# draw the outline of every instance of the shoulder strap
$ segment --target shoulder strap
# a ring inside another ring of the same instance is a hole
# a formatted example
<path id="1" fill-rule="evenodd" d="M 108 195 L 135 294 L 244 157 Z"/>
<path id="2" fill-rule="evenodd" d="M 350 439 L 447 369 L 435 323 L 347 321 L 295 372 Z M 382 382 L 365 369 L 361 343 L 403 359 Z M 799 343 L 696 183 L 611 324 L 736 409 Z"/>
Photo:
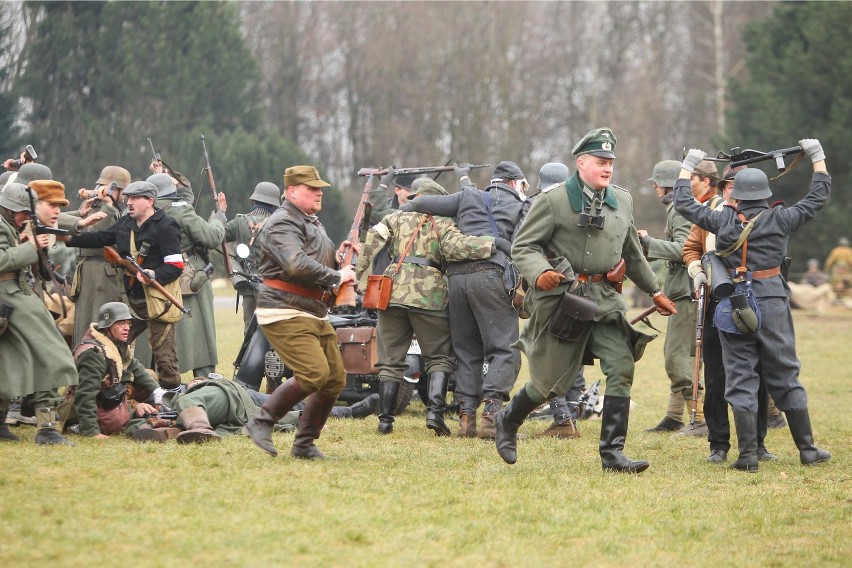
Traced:
<path id="1" fill-rule="evenodd" d="M 420 222 L 414 231 L 399 259 L 395 266 L 392 274 L 395 275 L 399 271 L 404 260 L 407 256 L 413 243 L 419 234 L 420 230 L 427 221 L 431 221 L 438 237 L 440 240 L 440 235 L 437 231 L 433 217 L 427 214 L 425 218 Z"/>
<path id="2" fill-rule="evenodd" d="M 490 195 L 489 191 L 484 191 L 484 197 L 487 208 L 489 221 L 493 235 L 496 238 L 500 237 L 493 215 L 492 211 Z"/>
<path id="3" fill-rule="evenodd" d="M 744 228 L 736 242 L 729 247 L 721 251 L 717 251 L 716 255 L 722 258 L 725 258 L 737 250 L 747 242 L 747 239 L 755 223 L 765 210 L 764 210 L 747 222 L 743 214 L 739 213 L 738 214 L 741 220 L 746 223 Z"/>

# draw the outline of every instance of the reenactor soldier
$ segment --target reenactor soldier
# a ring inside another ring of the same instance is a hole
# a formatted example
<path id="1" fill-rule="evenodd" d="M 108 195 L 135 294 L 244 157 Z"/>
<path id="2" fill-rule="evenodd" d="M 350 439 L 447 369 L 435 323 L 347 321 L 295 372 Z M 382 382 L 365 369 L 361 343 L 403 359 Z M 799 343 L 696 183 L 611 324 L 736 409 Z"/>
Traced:
<path id="1" fill-rule="evenodd" d="M 30 204 L 27 186 L 14 182 L 7 184 L 0 196 L 0 425 L 0 440 L 17 440 L 4 426 L 10 400 L 16 397 L 30 395 L 36 414 L 38 429 L 34 442 L 44 445 L 73 445 L 56 429 L 56 405 L 62 400 L 57 388 L 77 384 L 77 375 L 71 355 L 50 314 L 43 303 L 33 292 L 28 279 L 29 267 L 38 261 L 38 249 L 48 246 L 48 235 L 35 235 L 21 232 L 30 215 Z"/>
<path id="2" fill-rule="evenodd" d="M 731 271 L 736 293 L 721 301 L 715 312 L 715 322 L 720 332 L 726 378 L 726 398 L 733 411 L 740 455 L 732 467 L 752 473 L 758 471 L 758 390 L 761 379 L 765 381 L 771 396 L 785 414 L 802 463 L 807 465 L 828 461 L 831 453 L 815 447 L 807 405 L 807 394 L 798 379 L 800 364 L 795 352 L 795 335 L 788 297 L 789 291 L 780 269 L 790 234 L 815 217 L 828 202 L 831 191 L 831 179 L 827 172 L 824 152 L 818 140 L 802 139 L 798 144 L 812 160 L 814 172 L 810 192 L 793 206 L 786 208 L 779 203 L 770 206 L 768 200 L 772 195 L 766 174 L 755 167 L 736 172 L 731 196 L 737 204 L 716 212 L 695 202 L 689 187 L 689 179 L 695 167 L 706 155 L 702 150 L 690 150 L 683 162 L 679 180 L 675 184 L 674 207 L 685 217 L 706 230 L 716 234 L 716 251 L 732 253 L 721 260 Z"/>
<path id="3" fill-rule="evenodd" d="M 405 360 L 412 337 L 416 334 L 428 376 L 427 427 L 440 436 L 451 435 L 444 419 L 448 381 L 456 366 L 450 339 L 451 334 L 448 316 L 448 293 L 443 271 L 445 263 L 489 258 L 497 250 L 494 237 L 464 236 L 449 218 L 396 211 L 385 217 L 369 231 L 362 255 L 359 260 L 356 276 L 359 280 L 370 267 L 377 252 L 386 249 L 392 260 L 383 275 L 393 278 L 389 307 L 378 312 L 377 339 L 380 402 L 379 433 L 388 434 L 392 432 L 400 388 L 407 366 Z M 428 178 L 419 178 L 411 186 L 408 200 L 427 195 L 447 195 L 447 191 L 438 183 Z M 510 243 L 500 238 L 502 251 L 510 252 Z"/>
<path id="4" fill-rule="evenodd" d="M 124 286 L 121 280 L 121 271 L 104 259 L 101 249 L 78 249 L 77 255 L 78 259 L 70 295 L 75 302 L 75 315 L 73 335 L 73 344 L 78 345 L 88 330 L 91 322 L 97 320 L 100 306 L 107 302 L 120 302 L 126 300 Z M 79 211 L 70 211 L 69 214 L 77 214 L 84 219 L 97 213 L 105 214 L 101 220 L 83 230 L 83 232 L 99 231 L 113 225 L 122 214 L 124 198 L 123 191 L 131 182 L 130 172 L 122 167 L 111 165 L 104 168 L 94 185 L 93 190 L 98 193 L 94 197 L 87 199 Z M 117 184 L 112 194 L 106 193 L 112 183 Z"/>
<path id="5" fill-rule="evenodd" d="M 328 307 L 337 289 L 345 283 L 356 284 L 354 269 L 349 265 L 337 269 L 338 259 L 343 257 L 345 247 L 352 246 L 359 253 L 361 245 L 344 241 L 337 251 L 316 216 L 322 206 L 323 188 L 331 186 L 321 179 L 318 170 L 311 166 L 297 166 L 285 169 L 286 200 L 269 219 L 261 232 L 261 260 L 259 271 L 263 280 L 258 295 L 257 319 L 264 334 L 284 364 L 295 374 L 274 391 L 255 417 L 247 423 L 246 430 L 256 445 L 274 457 L 278 454 L 271 437 L 275 423 L 301 401 L 306 400 L 291 451 L 292 456 L 305 459 L 320 459 L 325 457 L 315 444 L 339 394 L 346 385 L 346 373 L 338 346 L 336 332 L 328 320 Z"/>
<path id="6" fill-rule="evenodd" d="M 691 223 L 674 210 L 672 203 L 673 197 L 672 190 L 680 171 L 680 161 L 666 160 L 656 163 L 649 181 L 666 209 L 665 239 L 652 238 L 645 229 L 638 231 L 643 250 L 649 260 L 664 259 L 666 268 L 663 291 L 675 304 L 678 313 L 668 318 L 663 352 L 666 372 L 670 381 L 670 388 L 668 408 L 665 416 L 660 423 L 645 431 L 652 432 L 663 432 L 678 431 L 697 436 L 705 436 L 707 432 L 703 411 L 702 387 L 699 382 L 699 390 L 695 422 L 691 428 L 684 428 L 684 411 L 688 411 L 686 401 L 691 400 L 693 383 L 696 309 L 693 303 L 689 278 L 683 259 L 683 246 L 689 234 Z M 700 201 L 707 201 L 715 195 L 715 184 L 719 176 L 715 164 L 708 160 L 698 165 L 692 179 L 694 196 Z"/>
<path id="7" fill-rule="evenodd" d="M 493 416 L 509 398 L 521 365 L 520 353 L 511 346 L 518 338 L 518 314 L 512 303 L 514 292 L 510 295 L 505 285 L 506 271 L 514 271 L 509 254 L 499 251 L 488 259 L 451 262 L 447 268 L 452 346 L 458 360 L 458 369 L 454 375 L 456 386 L 455 395 L 460 404 L 460 423 L 459 436 L 493 439 L 495 434 Z M 473 185 L 465 185 L 460 192 L 445 196 L 438 195 L 422 196 L 404 206 L 402 210 L 453 218 L 461 232 L 466 235 L 498 237 L 510 241 L 523 219 L 526 210 L 523 191 L 527 184 L 524 174 L 516 164 L 510 161 L 501 161 L 493 172 L 490 185 L 481 191 Z M 476 414 L 479 403 L 484 403 L 481 425 L 477 431 Z M 466 175 L 469 168 L 457 168 L 457 172 L 470 182 Z"/>
<path id="8" fill-rule="evenodd" d="M 133 350 L 128 340 L 133 317 L 127 305 L 120 302 L 107 302 L 99 308 L 97 321 L 91 324 L 83 339 L 73 350 L 80 383 L 66 393 L 67 414 L 64 421 L 65 427 L 78 423 L 76 430 L 80 435 L 104 439 L 114 433 L 127 430 L 133 415 L 139 418 L 157 411 L 153 404 L 153 393 L 159 386 L 140 362 L 133 357 Z M 136 419 L 136 428 L 143 423 Z"/>
<path id="9" fill-rule="evenodd" d="M 191 318 L 183 318 L 175 324 L 175 336 L 178 360 L 181 373 L 192 371 L 194 377 L 206 377 L 215 370 L 218 362 L 212 286 L 210 282 L 209 250 L 220 247 L 225 233 L 224 225 L 227 220 L 225 216 L 226 204 L 224 194 L 220 193 L 220 210 L 211 214 L 208 222 L 197 214 L 191 204 L 179 198 L 172 176 L 160 172 L 149 177 L 147 181 L 157 187 L 157 199 L 155 205 L 176 221 L 181 231 L 181 251 L 184 269 L 181 278 L 181 291 L 185 306 L 192 314 Z M 137 356 L 144 361 L 149 352 L 142 346 L 137 346 Z"/>
<path id="10" fill-rule="evenodd" d="M 260 260 L 260 246 L 258 235 L 270 216 L 281 205 L 281 192 L 276 184 L 269 182 L 260 182 L 256 186 L 250 198 L 253 208 L 248 214 L 240 214 L 225 224 L 225 240 L 235 245 L 244 244 L 249 247 L 250 253 L 249 258 L 242 261 L 244 270 L 250 274 L 255 274 Z M 255 285 L 242 276 L 234 275 L 232 279 L 234 286 L 243 302 L 244 325 L 246 330 L 255 312 L 256 304 Z"/>
<path id="11" fill-rule="evenodd" d="M 598 128 L 585 135 L 572 149 L 578 171 L 563 185 L 558 185 L 537 195 L 514 241 L 512 252 L 520 272 L 531 286 L 523 304 L 530 317 L 517 345 L 527 355 L 530 366 L 530 380 L 495 417 L 497 451 L 503 460 L 511 464 L 517 461 L 517 431 L 528 415 L 544 401 L 565 394 L 574 382 L 582 365 L 598 357 L 607 382 L 601 422 L 600 454 L 604 470 L 637 473 L 649 468 L 648 461 L 633 461 L 622 453 L 626 440 L 634 366 L 652 337 L 632 327 L 625 316 L 627 306 L 617 288 L 623 275 L 620 266 L 623 260 L 627 276 L 653 298 L 659 312 L 666 316 L 676 312 L 674 304 L 660 291 L 656 276 L 644 256 L 633 221 L 633 202 L 629 192 L 611 183 L 616 139 L 610 128 Z"/>

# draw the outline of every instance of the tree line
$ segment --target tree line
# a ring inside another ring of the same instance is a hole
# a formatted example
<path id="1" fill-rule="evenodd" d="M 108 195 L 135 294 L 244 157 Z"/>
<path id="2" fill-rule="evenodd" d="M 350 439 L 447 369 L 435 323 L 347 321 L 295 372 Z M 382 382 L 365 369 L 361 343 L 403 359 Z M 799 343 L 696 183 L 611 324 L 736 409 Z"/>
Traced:
<path id="1" fill-rule="evenodd" d="M 574 169 L 569 149 L 590 127 L 611 126 L 618 137 L 616 183 L 633 191 L 638 225 L 660 235 L 665 213 L 645 182 L 657 160 L 681 158 L 684 147 L 700 147 L 711 152 L 736 146 L 766 150 L 794 145 L 800 137 L 821 138 L 837 188 L 849 175 L 841 154 L 848 147 L 850 38 L 840 27 L 822 30 L 824 21 L 850 21 L 852 7 L 848 3 L 637 2 L 328 2 L 30 2 L 0 5 L 0 66 L 0 119 L 2 156 L 11 156 L 26 142 L 34 145 L 63 182 L 73 189 L 92 183 L 103 164 L 118 163 L 143 178 L 150 155 L 144 138 L 152 136 L 165 160 L 198 183 L 203 165 L 198 135 L 205 133 L 219 188 L 228 192 L 233 209 L 246 210 L 248 194 L 259 180 L 282 183 L 283 168 L 301 162 L 313 162 L 343 192 L 327 192 L 323 219 L 334 239 L 343 238 L 363 181 L 354 176 L 360 167 L 441 165 L 450 160 L 495 164 L 506 158 L 518 163 L 534 185 L 541 164 L 561 160 Z M 790 244 L 796 259 L 825 255 L 844 227 L 851 200 L 836 196 L 822 223 L 805 228 Z M 774 182 L 775 195 L 792 203 L 807 190 L 807 168 L 803 167 Z M 209 196 L 201 194 L 198 209 L 209 210 Z M 452 189 L 454 180 L 439 178 Z M 475 180 L 487 183 L 487 172 Z"/>

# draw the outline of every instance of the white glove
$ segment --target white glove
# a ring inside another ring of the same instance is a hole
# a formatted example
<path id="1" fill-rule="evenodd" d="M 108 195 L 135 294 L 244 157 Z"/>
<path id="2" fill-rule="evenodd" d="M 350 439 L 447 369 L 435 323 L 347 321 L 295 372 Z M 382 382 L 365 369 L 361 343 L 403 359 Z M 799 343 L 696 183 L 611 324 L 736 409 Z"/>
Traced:
<path id="1" fill-rule="evenodd" d="M 682 163 L 682 168 L 692 173 L 697 165 L 706 158 L 706 152 L 699 149 L 690 149 Z"/>
<path id="2" fill-rule="evenodd" d="M 827 158 L 819 141 L 815 139 L 801 139 L 799 144 L 807 155 L 811 158 L 813 163 L 825 160 Z"/>

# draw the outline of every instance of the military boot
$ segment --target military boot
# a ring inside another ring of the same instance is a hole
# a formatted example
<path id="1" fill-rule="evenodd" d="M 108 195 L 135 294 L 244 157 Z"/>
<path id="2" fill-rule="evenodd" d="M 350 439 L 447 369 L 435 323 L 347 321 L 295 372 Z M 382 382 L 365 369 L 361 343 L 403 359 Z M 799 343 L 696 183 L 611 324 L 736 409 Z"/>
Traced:
<path id="1" fill-rule="evenodd" d="M 331 411 L 331 416 L 337 418 L 365 418 L 375 413 L 378 407 L 380 397 L 376 392 L 363 399 L 349 406 L 334 406 Z"/>
<path id="2" fill-rule="evenodd" d="M 477 437 L 477 421 L 476 414 L 478 403 L 478 399 L 473 398 L 457 394 L 456 397 L 460 404 L 458 412 L 459 418 L 459 426 L 458 437 L 469 438 Z"/>
<path id="3" fill-rule="evenodd" d="M 180 428 L 166 427 L 154 427 L 149 424 L 146 424 L 139 427 L 139 429 L 130 434 L 131 439 L 138 442 L 158 442 L 162 443 L 177 437 L 181 432 Z"/>
<path id="4" fill-rule="evenodd" d="M 690 417 L 690 423 L 685 425 L 683 429 L 679 432 L 683 434 L 699 437 L 706 437 L 709 432 L 703 410 L 704 402 L 703 395 L 699 395 L 696 401 L 696 411 L 694 421 L 694 423 L 691 417 L 692 409 L 692 401 L 691 394 L 687 403 L 687 411 Z"/>
<path id="5" fill-rule="evenodd" d="M 444 419 L 444 414 L 446 410 L 446 398 L 449 379 L 449 373 L 441 371 L 437 371 L 429 374 L 429 378 L 427 390 L 427 415 L 426 424 L 427 428 L 434 431 L 437 436 L 450 436 L 451 432 Z"/>
<path id="6" fill-rule="evenodd" d="M 295 434 L 293 445 L 291 449 L 291 456 L 298 458 L 311 460 L 324 459 L 324 454 L 314 445 L 314 441 L 320 437 L 320 433 L 326 422 L 336 401 L 336 397 L 325 396 L 318 393 L 314 393 L 305 400 L 305 407 L 299 419 L 299 426 Z"/>
<path id="7" fill-rule="evenodd" d="M 552 437 L 564 439 L 580 438 L 580 434 L 576 427 L 576 423 L 570 405 L 565 397 L 558 397 L 550 400 L 550 405 L 553 417 L 553 421 L 549 427 L 544 431 L 534 436 L 537 437 Z"/>
<path id="8" fill-rule="evenodd" d="M 384 435 L 392 433 L 395 414 L 398 403 L 399 393 L 401 385 L 399 381 L 386 380 L 380 382 L 379 386 L 380 406 L 379 422 L 377 432 Z"/>
<path id="9" fill-rule="evenodd" d="M 767 396 L 767 427 L 773 429 L 780 429 L 788 425 L 785 420 L 784 415 L 776 406 L 771 396 Z"/>
<path id="10" fill-rule="evenodd" d="M 808 410 L 803 408 L 803 410 L 789 411 L 785 412 L 787 421 L 793 438 L 796 445 L 800 452 L 800 460 L 803 465 L 811 465 L 830 461 L 831 455 L 828 451 L 821 450 L 814 445 L 812 430 Z"/>
<path id="11" fill-rule="evenodd" d="M 734 410 L 733 413 L 739 451 L 738 458 L 731 467 L 743 471 L 757 473 L 759 464 L 757 453 L 757 413 L 745 410 Z"/>
<path id="12" fill-rule="evenodd" d="M 19 441 L 18 437 L 10 431 L 8 426 L 6 423 L 6 419 L 8 411 L 8 403 L 4 403 L 3 409 L 0 412 L 0 441 Z"/>
<path id="13" fill-rule="evenodd" d="M 273 428 L 278 420 L 282 418 L 294 406 L 310 394 L 295 378 L 290 378 L 279 386 L 269 397 L 256 416 L 249 421 L 244 428 L 245 433 L 250 436 L 256 445 L 274 457 L 278 456 L 278 451 L 272 442 L 272 436 Z"/>
<path id="14" fill-rule="evenodd" d="M 667 432 L 682 431 L 684 427 L 683 417 L 686 405 L 683 393 L 680 392 L 676 393 L 670 393 L 668 407 L 666 415 L 658 425 L 644 431 L 648 432 Z"/>
<path id="15" fill-rule="evenodd" d="M 514 464 L 517 460 L 517 441 L 519 428 L 526 418 L 539 404 L 530 398 L 524 387 L 514 396 L 506 407 L 494 415 L 496 449 L 501 458 L 508 464 Z"/>
<path id="16" fill-rule="evenodd" d="M 181 411 L 178 418 L 186 430 L 177 435 L 176 441 L 180 444 L 195 443 L 204 443 L 214 441 L 221 441 L 221 436 L 214 431 L 209 421 L 209 418 L 205 409 L 201 407 L 188 407 Z"/>
<path id="17" fill-rule="evenodd" d="M 604 399 L 601 421 L 601 429 L 599 447 L 603 470 L 627 473 L 640 473 L 649 468 L 649 462 L 642 460 L 632 460 L 623 454 L 628 428 L 630 404 L 630 397 L 621 397 L 606 395 Z"/>
<path id="18" fill-rule="evenodd" d="M 502 408 L 502 401 L 495 399 L 485 399 L 481 422 L 477 434 L 480 439 L 494 440 L 496 436 L 496 431 L 494 417 Z M 523 417 L 526 418 L 527 414 Z"/>
<path id="19" fill-rule="evenodd" d="M 61 445 L 74 446 L 74 444 L 61 435 L 56 426 L 55 413 L 51 407 L 36 408 L 37 429 L 38 428 L 35 438 L 35 443 L 39 445 Z"/>

